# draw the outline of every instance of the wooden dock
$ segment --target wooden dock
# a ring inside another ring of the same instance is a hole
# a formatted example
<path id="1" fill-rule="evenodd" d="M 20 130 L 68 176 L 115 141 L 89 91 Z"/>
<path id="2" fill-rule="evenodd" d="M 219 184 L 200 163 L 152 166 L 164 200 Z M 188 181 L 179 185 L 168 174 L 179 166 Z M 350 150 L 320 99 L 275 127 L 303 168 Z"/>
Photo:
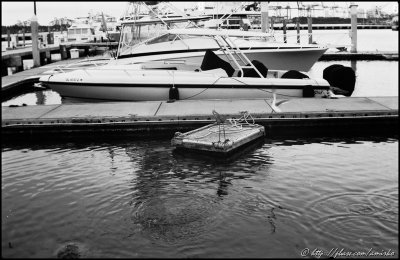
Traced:
<path id="1" fill-rule="evenodd" d="M 75 48 L 82 50 L 81 57 L 86 57 L 90 55 L 95 55 L 97 49 L 101 49 L 103 51 L 104 48 L 114 48 L 118 46 L 118 42 L 94 42 L 90 43 L 62 43 L 58 45 L 49 45 L 43 48 L 39 48 L 40 58 L 40 64 L 45 65 L 51 63 L 51 54 L 57 53 L 61 54 L 61 59 L 64 60 L 71 58 L 69 50 Z M 23 60 L 32 59 L 32 47 L 28 47 L 26 48 L 20 48 L 13 50 L 8 50 L 2 53 L 2 68 L 1 73 L 2 77 L 7 75 L 7 67 L 16 67 L 18 72 L 23 70 Z"/>
<path id="2" fill-rule="evenodd" d="M 163 101 L 92 103 L 30 106 L 16 107 L 2 107 L 2 135 L 20 138 L 38 135 L 43 135 L 47 138 L 53 137 L 80 136 L 88 137 L 98 134 L 110 134 L 135 136 L 174 135 L 176 131 L 185 132 L 215 122 L 212 113 L 213 109 L 230 118 L 240 118 L 242 112 L 247 111 L 252 115 L 256 123 L 265 126 L 267 135 L 300 135 L 312 133 L 321 135 L 344 133 L 392 132 L 397 133 L 398 129 L 398 97 L 352 97 L 350 98 L 329 99 L 303 98 L 291 99 L 280 104 L 281 113 L 274 111 L 271 105 L 272 100 L 266 99 L 240 100 L 202 100 L 167 102 Z"/>
<path id="3" fill-rule="evenodd" d="M 27 91 L 32 90 L 33 84 L 39 82 L 39 79 L 45 71 L 51 70 L 52 68 L 60 66 L 61 67 L 76 63 L 88 59 L 87 57 L 82 57 L 77 59 L 73 59 L 63 60 L 56 62 L 43 66 L 23 71 L 7 76 L 2 77 L 2 83 L 1 87 L 2 101 L 7 100 L 12 97 L 21 93 L 25 93 Z M 99 56 L 95 56 L 90 59 L 100 59 L 105 57 Z"/>

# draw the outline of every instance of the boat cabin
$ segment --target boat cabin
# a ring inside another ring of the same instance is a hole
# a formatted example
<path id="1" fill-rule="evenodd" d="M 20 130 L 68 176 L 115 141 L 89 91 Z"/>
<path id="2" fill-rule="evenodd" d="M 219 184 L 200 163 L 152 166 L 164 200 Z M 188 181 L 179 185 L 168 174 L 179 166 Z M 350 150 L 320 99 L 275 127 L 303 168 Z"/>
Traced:
<path id="1" fill-rule="evenodd" d="M 68 27 L 67 36 L 68 42 L 84 42 L 93 41 L 95 37 L 95 31 L 93 27 L 92 27 L 88 24 L 75 24 L 77 25 L 72 25 L 69 29 Z"/>

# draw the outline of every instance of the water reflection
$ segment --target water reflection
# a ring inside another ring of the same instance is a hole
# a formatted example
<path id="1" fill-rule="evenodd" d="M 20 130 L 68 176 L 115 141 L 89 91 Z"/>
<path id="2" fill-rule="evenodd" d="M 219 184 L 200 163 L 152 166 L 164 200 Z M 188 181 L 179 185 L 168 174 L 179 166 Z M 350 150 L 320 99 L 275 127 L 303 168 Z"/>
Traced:
<path id="1" fill-rule="evenodd" d="M 37 101 L 36 100 L 36 105 L 41 105 L 45 104 L 46 99 L 45 94 L 41 91 L 37 91 L 35 92 Z"/>
<path id="2" fill-rule="evenodd" d="M 351 60 L 350 64 L 351 62 L 351 67 L 355 73 L 356 77 L 357 75 L 357 61 L 355 60 Z"/>

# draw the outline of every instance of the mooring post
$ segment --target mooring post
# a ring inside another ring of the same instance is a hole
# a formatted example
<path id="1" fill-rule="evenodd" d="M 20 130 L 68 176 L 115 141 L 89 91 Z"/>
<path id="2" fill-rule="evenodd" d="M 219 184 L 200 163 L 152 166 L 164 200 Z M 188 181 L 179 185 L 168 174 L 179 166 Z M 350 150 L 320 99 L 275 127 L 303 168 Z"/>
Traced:
<path id="1" fill-rule="evenodd" d="M 61 59 L 63 60 L 68 59 L 68 57 L 67 48 L 65 43 L 60 44 L 62 43 L 60 43 L 59 47 L 60 49 Z"/>
<path id="2" fill-rule="evenodd" d="M 298 14 L 296 19 L 297 31 L 297 43 L 300 43 L 300 28 L 299 24 L 300 14 L 300 9 L 299 2 L 297 2 L 297 14 Z"/>
<path id="3" fill-rule="evenodd" d="M 296 24 L 297 22 L 297 43 L 300 43 L 300 27 L 299 22 L 299 18 L 298 16 L 296 20 L 297 20 Z"/>
<path id="4" fill-rule="evenodd" d="M 50 38 L 51 30 L 49 26 L 48 27 L 48 33 L 46 38 L 47 38 L 46 45 L 47 47 L 50 43 L 51 45 L 51 36 Z"/>
<path id="5" fill-rule="evenodd" d="M 269 31 L 268 11 L 268 2 L 266 1 L 261 1 L 261 31 L 264 32 L 264 33 Z"/>
<path id="6" fill-rule="evenodd" d="M 308 32 L 309 44 L 312 44 L 313 43 L 312 38 L 312 18 L 310 8 L 309 10 L 309 14 L 307 18 L 308 24 Z"/>
<path id="7" fill-rule="evenodd" d="M 284 43 L 287 43 L 287 39 L 286 28 L 286 21 L 284 18 L 283 23 L 283 35 Z"/>
<path id="8" fill-rule="evenodd" d="M 33 65 L 33 67 L 39 67 L 40 65 L 40 56 L 38 40 L 38 20 L 36 16 L 37 15 L 34 15 L 31 20 L 31 31 L 32 47 Z"/>
<path id="9" fill-rule="evenodd" d="M 19 31 L 17 31 L 17 33 L 15 37 L 15 47 L 18 47 L 19 43 Z"/>
<path id="10" fill-rule="evenodd" d="M 10 33 L 10 29 L 7 29 L 7 36 L 8 48 L 10 48 L 10 38 L 11 40 Z"/>
<path id="11" fill-rule="evenodd" d="M 359 5 L 357 5 L 352 2 L 351 2 L 350 6 L 351 20 L 351 53 L 356 53 L 357 51 L 357 6 Z"/>
<path id="12" fill-rule="evenodd" d="M 272 16 L 271 18 L 271 30 L 275 29 L 274 28 L 274 20 Z"/>
<path id="13" fill-rule="evenodd" d="M 351 68 L 353 69 L 357 76 L 357 60 L 351 60 Z"/>
<path id="14" fill-rule="evenodd" d="M 25 48 L 25 28 L 22 28 L 22 33 L 23 45 Z"/>

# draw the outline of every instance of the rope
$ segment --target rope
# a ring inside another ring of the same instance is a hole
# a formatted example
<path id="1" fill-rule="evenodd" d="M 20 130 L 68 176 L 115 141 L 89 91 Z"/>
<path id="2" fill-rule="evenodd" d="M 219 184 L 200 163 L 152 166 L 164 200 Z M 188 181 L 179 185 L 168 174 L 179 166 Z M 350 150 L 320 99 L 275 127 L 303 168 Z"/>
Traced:
<path id="1" fill-rule="evenodd" d="M 186 100 L 192 98 L 201 94 L 210 88 L 205 88 L 205 89 L 201 91 L 198 93 L 186 98 L 180 100 Z M 215 85 L 218 80 L 222 78 L 223 77 L 220 77 L 216 79 L 211 85 Z"/>
<path id="2" fill-rule="evenodd" d="M 271 93 L 272 95 L 273 91 L 269 91 L 261 88 L 257 88 L 257 89 L 267 93 Z M 245 85 L 249 85 L 247 83 L 243 82 L 236 78 L 233 77 L 231 78 Z M 282 94 L 278 94 L 278 95 L 286 97 L 297 97 L 299 96 L 294 96 Z"/>

